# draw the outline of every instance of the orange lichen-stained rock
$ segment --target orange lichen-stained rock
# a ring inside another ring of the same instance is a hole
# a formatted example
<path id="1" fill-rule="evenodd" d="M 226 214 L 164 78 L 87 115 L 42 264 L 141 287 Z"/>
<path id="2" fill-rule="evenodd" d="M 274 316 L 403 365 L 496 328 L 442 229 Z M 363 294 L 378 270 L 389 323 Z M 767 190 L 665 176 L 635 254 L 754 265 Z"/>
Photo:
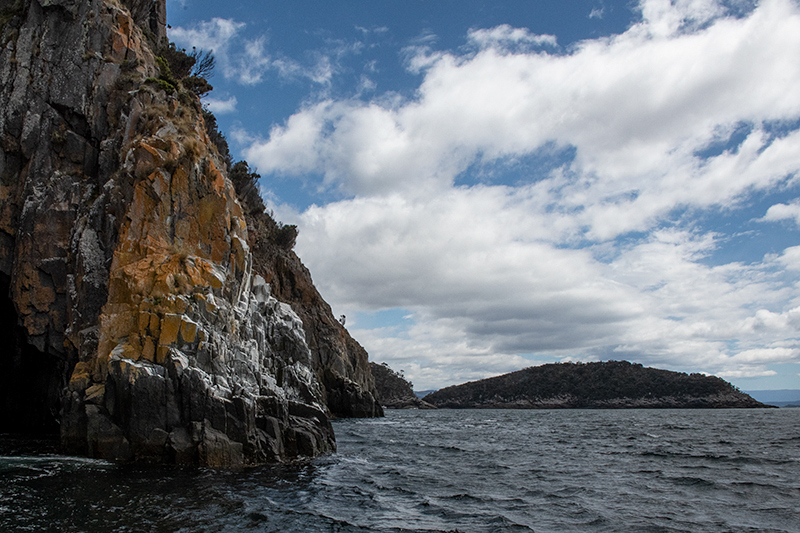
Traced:
<path id="1" fill-rule="evenodd" d="M 147 79 L 160 75 L 153 51 L 165 45 L 165 0 L 20 0 L 0 31 L 4 46 L 0 48 L 0 313 L 13 344 L 0 357 L 0 431 L 59 432 L 65 452 L 123 461 L 175 462 L 224 466 L 286 460 L 328 452 L 336 448 L 328 416 L 379 416 L 365 350 L 337 322 L 289 244 L 295 237 L 275 241 L 277 224 L 264 213 L 243 210 L 223 160 L 209 139 L 198 99 L 176 82 L 176 91 L 168 93 Z M 256 228 L 253 218 L 276 226 L 267 232 Z"/>
<path id="2" fill-rule="evenodd" d="M 285 460 L 335 449 L 324 393 L 314 371 L 301 322 L 293 310 L 273 297 L 264 279 L 253 273 L 246 220 L 222 161 L 207 136 L 198 99 L 181 88 L 171 95 L 145 80 L 159 74 L 152 49 L 165 43 L 165 0 L 91 0 L 75 2 L 23 0 L 0 32 L 0 176 L 0 309 L 15 342 L 9 353 L 22 356 L 1 361 L 5 372 L 0 378 L 0 431 L 60 431 L 64 451 L 109 459 L 193 463 L 221 466 Z M 40 400 L 21 405 L 18 398 L 30 398 L 32 386 Z"/>
<path id="3" fill-rule="evenodd" d="M 107 300 L 101 314 L 97 357 L 85 390 L 75 389 L 66 424 L 67 441 L 83 441 L 74 434 L 82 417 L 107 417 L 98 427 L 108 427 L 111 434 L 87 435 L 88 449 L 105 449 L 151 460 L 178 458 L 218 465 L 224 460 L 234 464 L 275 460 L 297 453 L 283 439 L 260 430 L 255 421 L 277 414 L 264 407 L 302 399 L 320 416 L 301 424 L 319 451 L 334 449 L 320 386 L 307 368 L 310 358 L 297 318 L 285 316 L 285 309 L 263 289 L 256 298 L 251 287 L 267 288 L 263 280 L 253 277 L 246 225 L 232 186 L 218 170 L 203 138 L 193 140 L 203 148 L 174 160 L 182 152 L 177 142 L 178 128 L 162 127 L 154 137 L 145 137 L 129 146 L 121 172 L 133 183 L 131 201 L 125 212 L 111 264 Z M 80 410 L 87 391 L 98 384 L 104 386 L 105 409 Z M 192 435 L 191 447 L 181 440 L 180 454 L 167 438 L 161 446 L 155 446 L 148 435 L 157 430 L 167 435 Z M 153 395 L 167 400 L 167 414 L 153 418 Z M 301 423 L 291 416 L 281 422 L 287 429 Z M 155 146 L 179 147 L 167 154 Z M 167 115 L 161 121 L 186 119 Z M 94 439 L 105 439 L 103 448 Z"/>

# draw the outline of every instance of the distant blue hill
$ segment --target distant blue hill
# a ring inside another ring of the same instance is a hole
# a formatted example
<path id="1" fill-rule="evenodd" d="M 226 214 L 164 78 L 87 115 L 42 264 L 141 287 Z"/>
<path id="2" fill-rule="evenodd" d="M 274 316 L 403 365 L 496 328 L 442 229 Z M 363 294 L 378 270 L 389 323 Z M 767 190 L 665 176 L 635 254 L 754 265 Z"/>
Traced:
<path id="1" fill-rule="evenodd" d="M 747 391 L 745 392 L 758 401 L 763 403 L 780 407 L 784 407 L 788 405 L 800 405 L 800 390 L 794 389 L 783 389 L 779 390 L 759 390 Z"/>
<path id="2" fill-rule="evenodd" d="M 431 393 L 436 392 L 437 389 L 429 389 L 431 390 L 415 391 L 414 390 L 414 394 L 420 399 Z"/>

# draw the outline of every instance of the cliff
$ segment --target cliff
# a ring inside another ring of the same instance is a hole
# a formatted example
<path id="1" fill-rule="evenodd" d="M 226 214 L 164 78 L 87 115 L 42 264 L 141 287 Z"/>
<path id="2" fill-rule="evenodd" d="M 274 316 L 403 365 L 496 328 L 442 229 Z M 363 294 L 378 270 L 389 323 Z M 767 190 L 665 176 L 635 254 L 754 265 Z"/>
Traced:
<path id="1" fill-rule="evenodd" d="M 413 384 L 407 380 L 403 375 L 394 371 L 385 363 L 379 364 L 371 362 L 370 365 L 376 388 L 378 399 L 382 406 L 392 409 L 435 409 L 434 406 L 418 398 L 413 391 Z"/>
<path id="2" fill-rule="evenodd" d="M 218 466 L 286 460 L 332 451 L 336 446 L 328 416 L 380 416 L 365 352 L 337 322 L 313 285 L 309 274 L 293 252 L 257 232 L 263 213 L 245 213 L 221 157 L 208 136 L 197 95 L 166 75 L 156 52 L 165 45 L 165 0 L 15 0 L 0 9 L 0 317 L 7 341 L 0 353 L 0 431 L 59 432 L 65 452 L 118 460 L 160 461 Z"/>
<path id="3" fill-rule="evenodd" d="M 440 408 L 519 408 L 523 409 L 584 408 L 744 408 L 767 407 L 718 377 L 675 372 L 649 368 L 623 361 L 612 361 L 583 364 L 550 364 L 529 368 L 496 377 L 445 388 L 426 396 L 424 400 Z"/>
<path id="4" fill-rule="evenodd" d="M 334 318 L 331 308 L 323 299 L 312 282 L 310 273 L 290 247 L 280 244 L 276 245 L 265 235 L 276 235 L 276 223 L 266 214 L 261 211 L 247 215 L 254 260 L 254 269 L 262 274 L 270 285 L 276 298 L 291 304 L 298 314 L 304 327 L 305 336 L 311 353 L 311 363 L 322 385 L 326 404 L 334 415 L 341 417 L 367 417 L 384 416 L 375 388 L 367 353 L 363 347 L 350 336 L 342 324 Z"/>

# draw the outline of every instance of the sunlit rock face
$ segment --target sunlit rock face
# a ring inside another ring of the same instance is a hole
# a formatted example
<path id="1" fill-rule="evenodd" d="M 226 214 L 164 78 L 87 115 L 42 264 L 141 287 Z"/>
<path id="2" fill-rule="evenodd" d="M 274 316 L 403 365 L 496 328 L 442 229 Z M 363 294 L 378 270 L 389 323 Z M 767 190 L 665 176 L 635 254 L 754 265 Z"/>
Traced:
<path id="1" fill-rule="evenodd" d="M 66 452 L 101 458 L 226 466 L 285 460 L 333 451 L 335 443 L 328 415 L 379 416 L 364 350 L 335 321 L 293 252 L 276 252 L 251 233 L 223 163 L 207 136 L 196 97 L 180 89 L 169 92 L 146 79 L 159 75 L 152 47 L 164 39 L 164 1 L 64 0 L 19 0 L 0 10 L 0 279 L 3 331 L 14 338 L 13 349 L 0 350 L 7 392 L 0 394 L 0 431 L 49 431 L 57 427 Z"/>
<path id="2" fill-rule="evenodd" d="M 270 284 L 276 297 L 291 304 L 301 318 L 312 357 L 312 366 L 323 386 L 326 403 L 333 414 L 339 417 L 370 417 L 383 416 L 383 411 L 379 402 L 368 360 L 368 354 L 360 344 L 349 335 L 343 325 L 336 320 L 329 305 L 324 301 L 313 284 L 310 273 L 292 251 L 268 245 L 265 239 L 251 238 L 254 261 L 254 269 L 263 274 Z"/>

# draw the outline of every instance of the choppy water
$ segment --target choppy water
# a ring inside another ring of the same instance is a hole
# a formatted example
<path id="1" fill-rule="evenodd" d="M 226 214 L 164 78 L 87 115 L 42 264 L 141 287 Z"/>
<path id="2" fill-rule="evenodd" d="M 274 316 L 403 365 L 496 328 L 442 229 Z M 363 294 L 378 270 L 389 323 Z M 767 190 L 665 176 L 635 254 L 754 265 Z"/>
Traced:
<path id="1" fill-rule="evenodd" d="M 226 531 L 393 532 L 397 531 L 526 532 L 612 531 L 635 532 L 800 531 L 800 409 L 773 410 L 471 411 L 389 411 L 384 419 L 335 421 L 339 453 L 302 465 L 260 468 L 237 472 L 157 467 L 121 467 L 98 461 L 52 456 L 0 456 L 0 531 Z"/>

